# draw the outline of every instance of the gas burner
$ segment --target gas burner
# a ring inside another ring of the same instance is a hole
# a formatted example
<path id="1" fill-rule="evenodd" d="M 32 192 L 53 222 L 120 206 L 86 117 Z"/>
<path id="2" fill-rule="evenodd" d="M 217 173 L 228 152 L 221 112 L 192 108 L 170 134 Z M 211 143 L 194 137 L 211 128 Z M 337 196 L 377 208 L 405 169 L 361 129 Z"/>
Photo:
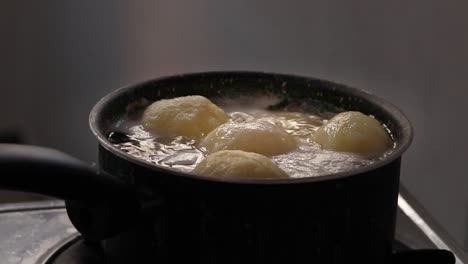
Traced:
<path id="1" fill-rule="evenodd" d="M 91 244 L 86 243 L 81 237 L 77 236 L 73 236 L 65 240 L 61 243 L 51 252 L 50 256 L 47 256 L 43 263 L 39 264 L 101 264 L 108 263 L 106 257 L 101 250 L 97 247 Z M 406 245 L 399 241 L 395 241 L 393 246 L 395 252 L 407 251 L 411 249 Z"/>
<path id="2" fill-rule="evenodd" d="M 9 204 L 0 206 L 0 258 L 2 264 L 107 264 L 106 258 L 97 246 L 84 241 L 70 222 L 62 201 L 48 201 L 24 204 Z M 454 253 L 458 264 L 468 264 L 468 259 L 465 254 L 451 238 L 445 235 L 446 233 L 437 226 L 430 217 L 403 188 L 399 200 L 399 207 L 396 237 L 394 248 L 395 252 L 403 252 L 412 249 L 447 249 Z"/>
<path id="3" fill-rule="evenodd" d="M 99 248 L 89 244 L 83 240 L 80 236 L 74 236 L 67 239 L 61 243 L 51 252 L 50 256 L 47 256 L 42 264 L 100 264 L 107 263 L 106 258 Z"/>

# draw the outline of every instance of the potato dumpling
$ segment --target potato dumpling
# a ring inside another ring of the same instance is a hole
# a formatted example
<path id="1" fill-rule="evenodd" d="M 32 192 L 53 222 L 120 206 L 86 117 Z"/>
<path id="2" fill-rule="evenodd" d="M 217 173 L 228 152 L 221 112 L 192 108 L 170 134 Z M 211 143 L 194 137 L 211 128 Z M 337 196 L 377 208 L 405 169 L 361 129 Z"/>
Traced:
<path id="1" fill-rule="evenodd" d="M 147 107 L 143 114 L 142 121 L 144 127 L 150 131 L 159 135 L 168 137 L 185 136 L 194 139 L 198 139 L 205 135 L 220 125 L 228 121 L 229 117 L 223 110 L 214 104 L 208 99 L 202 96 L 187 96 L 157 101 Z"/>
<path id="2" fill-rule="evenodd" d="M 288 178 L 288 175 L 267 157 L 256 153 L 237 150 L 225 150 L 216 152 L 208 156 L 196 166 L 193 172 L 202 175 L 226 178 L 226 177 L 239 178 L 270 179 L 275 179 Z"/>
<path id="3" fill-rule="evenodd" d="M 352 112 L 344 112 L 335 116 L 317 130 L 312 136 L 313 140 L 325 149 L 344 152 L 350 152 L 368 156 L 374 156 L 382 153 L 391 146 L 391 140 L 388 133 L 380 123 L 375 119 L 360 112 L 350 111 Z"/>
<path id="4" fill-rule="evenodd" d="M 256 121 L 238 122 L 229 122 L 222 125 L 212 131 L 200 142 L 199 147 L 203 147 L 207 149 L 207 151 L 212 153 L 222 150 L 240 150 L 262 154 L 267 156 L 271 156 L 286 153 L 296 148 L 297 143 L 294 137 L 290 135 L 280 126 L 267 121 L 255 120 Z"/>

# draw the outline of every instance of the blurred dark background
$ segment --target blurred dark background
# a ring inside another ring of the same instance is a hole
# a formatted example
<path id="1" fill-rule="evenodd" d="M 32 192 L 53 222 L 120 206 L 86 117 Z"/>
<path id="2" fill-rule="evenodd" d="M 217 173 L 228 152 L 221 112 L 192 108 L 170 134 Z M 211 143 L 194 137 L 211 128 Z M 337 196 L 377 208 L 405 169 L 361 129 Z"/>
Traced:
<path id="1" fill-rule="evenodd" d="M 95 102 L 107 93 L 124 85 L 167 74 L 209 70 L 259 70 L 298 74 L 324 78 L 362 88 L 386 98 L 402 109 L 412 121 L 416 133 L 414 143 L 404 157 L 402 181 L 454 238 L 468 248 L 468 178 L 466 167 L 468 144 L 467 137 L 466 106 L 468 102 L 468 2 L 451 0 L 382 1 L 378 0 L 318 0 L 314 1 L 246 0 L 227 1 L 219 0 L 185 1 L 177 0 L 135 1 L 110 0 L 104 1 L 35 1 L 7 1 L 0 2 L 0 86 L 0 135 L 10 139 L 57 148 L 91 163 L 97 158 L 96 143 L 88 128 L 88 113 Z M 34 199 L 39 197 L 3 192 L 0 198 L 3 202 Z"/>

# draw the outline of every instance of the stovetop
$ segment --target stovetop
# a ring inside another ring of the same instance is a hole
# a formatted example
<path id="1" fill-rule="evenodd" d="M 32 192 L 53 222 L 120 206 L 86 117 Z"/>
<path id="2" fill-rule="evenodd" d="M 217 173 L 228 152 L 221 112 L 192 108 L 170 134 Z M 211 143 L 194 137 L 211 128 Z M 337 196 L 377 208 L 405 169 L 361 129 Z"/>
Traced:
<path id="1" fill-rule="evenodd" d="M 65 210 L 63 201 L 46 201 L 42 202 L 10 204 L 0 206 L 0 260 L 2 264 L 96 264 L 101 263 L 100 254 L 91 246 L 85 244 L 81 239 L 78 233 L 69 220 Z M 395 250 L 414 249 L 448 249 L 454 253 L 458 264 L 468 264 L 468 258 L 462 250 L 430 216 L 418 202 L 402 187 L 400 191 L 395 246 Z"/>

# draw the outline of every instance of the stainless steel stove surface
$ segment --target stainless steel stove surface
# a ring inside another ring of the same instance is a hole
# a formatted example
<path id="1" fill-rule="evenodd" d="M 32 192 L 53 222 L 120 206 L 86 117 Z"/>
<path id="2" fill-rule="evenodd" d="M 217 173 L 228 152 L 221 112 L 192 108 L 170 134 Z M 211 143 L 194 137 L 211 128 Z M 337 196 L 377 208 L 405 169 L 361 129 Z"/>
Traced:
<path id="1" fill-rule="evenodd" d="M 62 201 L 48 201 L 43 202 L 8 204 L 0 206 L 0 264 L 103 264 L 103 257 L 97 249 L 84 243 L 75 229 L 69 221 Z M 411 195 L 402 187 L 400 193 L 396 240 L 395 247 L 398 251 L 406 248 L 417 249 L 432 249 L 437 248 L 450 250 L 454 253 L 458 264 L 468 264 L 468 259 L 465 254 L 455 242 L 437 225 Z"/>

